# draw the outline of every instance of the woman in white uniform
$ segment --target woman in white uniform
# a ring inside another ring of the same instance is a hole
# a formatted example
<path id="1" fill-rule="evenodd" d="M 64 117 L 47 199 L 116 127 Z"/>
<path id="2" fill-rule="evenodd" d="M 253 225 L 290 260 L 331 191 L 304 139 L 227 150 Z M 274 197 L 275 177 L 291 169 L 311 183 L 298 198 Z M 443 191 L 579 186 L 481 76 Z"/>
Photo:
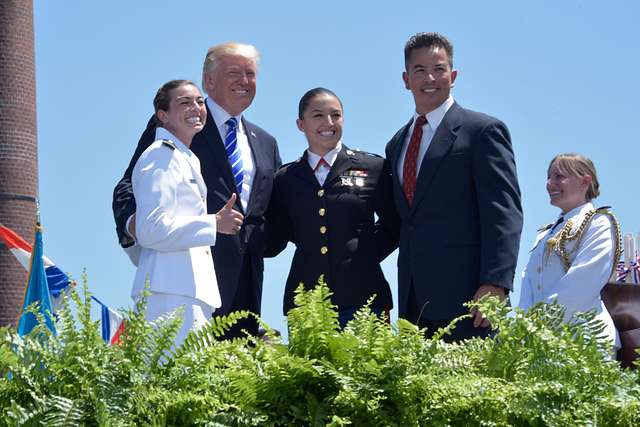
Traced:
<path id="1" fill-rule="evenodd" d="M 619 256 L 619 227 L 615 218 L 608 208 L 595 209 L 591 201 L 599 195 L 599 185 L 594 165 L 587 157 L 572 153 L 558 155 L 552 160 L 548 169 L 547 189 L 551 204 L 559 208 L 561 213 L 557 221 L 541 229 L 530 255 L 529 261 L 523 274 L 520 307 L 526 309 L 539 302 L 551 303 L 556 301 L 566 308 L 565 322 L 569 321 L 574 313 L 595 310 L 598 319 L 602 320 L 606 327 L 604 332 L 616 349 L 620 346 L 618 334 L 600 295 L 601 290 L 611 276 Z"/>
<path id="2" fill-rule="evenodd" d="M 189 148 L 194 135 L 203 129 L 207 114 L 204 100 L 199 90 L 192 82 L 185 80 L 172 80 L 163 85 L 158 91 L 154 99 L 154 106 L 157 118 L 161 123 L 156 132 L 156 141 L 145 150 L 135 165 L 132 176 L 132 185 L 137 207 L 135 218 L 135 232 L 137 243 L 141 250 L 132 291 L 132 298 L 139 299 L 148 279 L 150 294 L 148 298 L 147 319 L 152 320 L 183 305 L 184 309 L 183 324 L 175 340 L 176 345 L 180 345 L 190 330 L 203 326 L 211 318 L 213 311 L 221 305 L 211 251 L 216 239 L 216 233 L 235 234 L 241 227 L 243 216 L 232 209 L 236 195 L 232 195 L 226 206 L 216 214 L 207 214 L 206 198 L 207 190 L 200 172 L 200 161 Z"/>

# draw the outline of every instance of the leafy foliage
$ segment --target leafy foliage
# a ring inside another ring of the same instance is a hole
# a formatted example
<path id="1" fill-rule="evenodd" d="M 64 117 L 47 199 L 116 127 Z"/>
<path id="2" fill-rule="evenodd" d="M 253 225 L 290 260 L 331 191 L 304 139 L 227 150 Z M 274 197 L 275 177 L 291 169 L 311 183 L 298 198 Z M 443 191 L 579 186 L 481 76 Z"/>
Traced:
<path id="1" fill-rule="evenodd" d="M 145 322 L 145 299 L 125 314 L 127 324 L 120 345 L 109 346 L 101 339 L 98 323 L 90 319 L 90 297 L 85 281 L 83 296 L 75 292 L 59 314 L 58 335 L 53 337 L 40 325 L 27 337 L 20 337 L 11 329 L 0 329 L 0 426 L 75 425 L 124 426 L 142 425 L 257 426 L 320 425 L 413 426 L 640 426 L 640 378 L 637 371 L 624 371 L 608 357 L 608 344 L 602 336 L 602 324 L 590 313 L 580 314 L 571 325 L 562 322 L 564 312 L 561 306 L 540 304 L 526 313 L 519 310 L 509 314 L 510 308 L 490 297 L 472 305 L 480 309 L 498 330 L 494 337 L 447 344 L 439 338 L 455 325 L 440 331 L 434 338 L 425 339 L 424 332 L 403 319 L 390 326 L 365 306 L 343 330 L 339 329 L 335 307 L 331 306 L 329 289 L 322 283 L 308 293 L 299 287 L 295 297 L 296 307 L 288 315 L 289 341 L 285 343 L 268 329 L 267 339 L 248 337 L 231 341 L 217 340 L 236 320 L 252 315 L 244 311 L 215 319 L 199 332 L 191 332 L 181 347 L 173 348 L 173 340 L 180 326 L 180 313 L 169 314 L 152 323 Z"/>

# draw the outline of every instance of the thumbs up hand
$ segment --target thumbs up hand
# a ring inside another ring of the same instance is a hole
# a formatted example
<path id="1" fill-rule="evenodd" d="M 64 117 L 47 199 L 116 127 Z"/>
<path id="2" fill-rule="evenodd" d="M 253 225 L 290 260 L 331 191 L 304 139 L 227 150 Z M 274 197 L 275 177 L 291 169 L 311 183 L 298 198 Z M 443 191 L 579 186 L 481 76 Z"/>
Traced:
<path id="1" fill-rule="evenodd" d="M 234 235 L 239 231 L 243 223 L 244 217 L 241 213 L 233 209 L 233 207 L 236 201 L 237 197 L 235 193 L 233 193 L 223 208 L 220 209 L 216 214 L 216 222 L 217 232 L 220 233 Z"/>

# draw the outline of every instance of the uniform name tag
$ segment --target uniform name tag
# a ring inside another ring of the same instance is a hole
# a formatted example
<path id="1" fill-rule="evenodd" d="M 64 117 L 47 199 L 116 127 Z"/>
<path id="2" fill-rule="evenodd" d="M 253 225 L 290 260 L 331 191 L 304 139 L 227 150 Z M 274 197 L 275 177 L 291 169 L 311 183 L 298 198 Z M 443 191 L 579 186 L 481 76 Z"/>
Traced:
<path id="1" fill-rule="evenodd" d="M 351 176 L 341 176 L 341 182 L 342 186 L 353 186 L 354 184 L 353 180 Z"/>

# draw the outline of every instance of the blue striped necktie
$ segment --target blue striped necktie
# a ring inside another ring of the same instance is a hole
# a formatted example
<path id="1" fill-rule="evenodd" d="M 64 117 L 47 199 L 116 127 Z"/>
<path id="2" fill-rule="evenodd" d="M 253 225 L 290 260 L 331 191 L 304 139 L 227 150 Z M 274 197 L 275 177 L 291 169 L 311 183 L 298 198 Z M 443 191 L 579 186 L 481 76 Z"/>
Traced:
<path id="1" fill-rule="evenodd" d="M 237 189 L 237 196 L 240 197 L 242 190 L 242 186 L 244 174 L 242 159 L 241 153 L 237 143 L 237 127 L 238 123 L 236 117 L 232 117 L 225 122 L 227 126 L 227 130 L 224 143 L 229 162 L 230 163 Z"/>

